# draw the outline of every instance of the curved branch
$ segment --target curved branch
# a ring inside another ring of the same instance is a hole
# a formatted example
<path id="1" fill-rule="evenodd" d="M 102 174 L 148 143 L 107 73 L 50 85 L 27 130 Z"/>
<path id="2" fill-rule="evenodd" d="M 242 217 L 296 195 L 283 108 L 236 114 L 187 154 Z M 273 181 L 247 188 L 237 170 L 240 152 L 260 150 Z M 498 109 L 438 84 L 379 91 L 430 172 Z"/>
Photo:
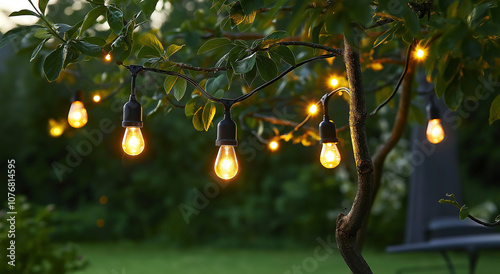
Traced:
<path id="1" fill-rule="evenodd" d="M 170 61 L 167 61 L 170 63 L 182 69 L 190 70 L 194 71 L 205 72 L 215 72 L 231 70 L 233 69 L 229 67 L 218 67 L 214 68 L 196 67 L 188 64 L 182 63 L 178 63 Z"/>
<path id="2" fill-rule="evenodd" d="M 368 115 L 368 117 L 372 117 L 377 114 L 378 111 L 383 107 L 394 97 L 398 90 L 408 70 L 409 64 L 411 57 L 411 52 L 413 47 L 413 43 L 409 45 L 407 52 L 405 64 L 405 67 L 399 80 L 394 90 L 390 96 L 381 104 L 373 111 Z"/>
<path id="3" fill-rule="evenodd" d="M 287 45 L 296 46 L 304 46 L 317 49 L 321 49 L 326 51 L 329 52 L 334 53 L 338 56 L 339 55 L 343 55 L 343 50 L 322 45 L 309 42 L 299 41 L 282 41 L 275 44 L 277 44 L 287 46 Z"/>
<path id="4" fill-rule="evenodd" d="M 490 227 L 499 226 L 500 226 L 500 220 L 493 223 L 485 222 L 469 214 L 467 217 L 468 217 L 475 222 L 484 226 Z"/>

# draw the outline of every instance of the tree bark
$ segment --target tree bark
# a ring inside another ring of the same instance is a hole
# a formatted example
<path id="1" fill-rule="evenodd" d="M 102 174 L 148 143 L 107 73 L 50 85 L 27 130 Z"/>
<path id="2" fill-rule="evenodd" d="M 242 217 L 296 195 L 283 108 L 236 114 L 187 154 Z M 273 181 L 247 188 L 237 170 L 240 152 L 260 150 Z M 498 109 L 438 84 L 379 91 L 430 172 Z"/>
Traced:
<path id="1" fill-rule="evenodd" d="M 362 226 L 365 217 L 369 212 L 372 197 L 373 179 L 373 166 L 367 142 L 365 123 L 367 114 L 362 81 L 362 77 L 359 52 L 355 49 L 344 38 L 344 59 L 346 66 L 348 80 L 351 93 L 350 100 L 349 123 L 357 172 L 358 181 L 357 192 L 351 209 L 348 214 L 340 214 L 337 219 L 336 232 L 337 245 L 344 260 L 352 272 L 356 274 L 361 273 L 372 273 L 371 269 L 362 256 L 356 244 L 356 236 L 358 231 Z"/>
<path id="2" fill-rule="evenodd" d="M 378 193 L 381 183 L 384 163 L 387 156 L 397 144 L 401 138 L 404 132 L 406 127 L 411 100 L 411 94 L 414 75 L 413 59 L 409 59 L 409 63 L 408 70 L 404 78 L 402 86 L 402 91 L 399 102 L 399 106 L 393 129 L 390 136 L 382 146 L 377 151 L 373 156 L 374 172 L 373 188 L 372 197 L 368 213 L 365 217 L 362 228 L 358 233 L 357 240 L 358 247 L 361 251 L 365 242 L 368 224 L 369 219 L 372 207 Z"/>

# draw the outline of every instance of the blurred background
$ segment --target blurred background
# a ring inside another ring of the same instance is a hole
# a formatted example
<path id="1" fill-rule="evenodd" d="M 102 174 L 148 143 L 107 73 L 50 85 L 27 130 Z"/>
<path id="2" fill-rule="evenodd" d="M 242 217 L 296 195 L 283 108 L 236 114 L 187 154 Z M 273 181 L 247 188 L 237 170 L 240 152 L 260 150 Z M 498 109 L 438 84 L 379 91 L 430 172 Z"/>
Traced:
<path id="1" fill-rule="evenodd" d="M 121 109 L 129 94 L 129 74 L 115 65 L 95 59 L 69 67 L 58 81 L 49 84 L 41 75 L 41 57 L 29 63 L 32 48 L 6 47 L 0 49 L 0 117 L 2 173 L 6 173 L 6 159 L 15 159 L 17 205 L 19 213 L 17 225 L 18 262 L 31 263 L 34 270 L 26 273 L 43 273 L 44 265 L 58 262 L 81 273 L 226 273 L 285 273 L 313 254 L 321 239 L 332 242 L 336 218 L 339 213 L 348 211 L 355 193 L 355 174 L 348 131 L 340 135 L 344 142 L 340 149 L 344 160 L 336 170 L 326 170 L 318 162 L 319 147 L 282 142 L 278 151 L 272 152 L 243 125 L 238 131 L 240 172 L 237 178 L 226 184 L 217 180 L 212 168 L 218 148 L 214 146 L 216 131 L 213 126 L 206 132 L 197 131 L 182 109 L 172 105 L 144 118 L 145 151 L 138 157 L 126 156 L 122 150 Z M 490 99 L 480 103 L 482 107 L 463 118 L 457 131 L 461 186 L 464 200 L 478 216 L 490 220 L 499 214 L 500 198 L 500 148 L 495 142 L 500 139 L 500 123 L 488 125 Z M 385 179 L 374 209 L 368 232 L 366 255 L 374 270 L 383 273 L 396 257 L 402 266 L 415 262 L 442 262 L 430 254 L 389 255 L 384 253 L 385 246 L 403 242 L 408 186 L 407 170 L 411 128 L 424 122 L 422 113 L 413 111 L 405 136 L 385 163 L 391 179 Z M 211 4 L 203 1 L 171 1 L 169 17 L 159 18 L 162 31 L 186 28 Z M 73 18 L 82 18 L 88 10 L 85 3 L 60 0 L 48 7 L 53 21 L 75 23 Z M 72 92 L 82 89 L 90 121 L 81 129 L 70 128 L 66 120 Z M 393 106 L 368 124 L 368 134 L 372 153 L 390 130 L 396 108 Z M 296 104 L 281 108 L 291 121 L 300 122 L 305 116 L 307 103 L 318 99 L 323 91 L 315 89 Z M 318 264 L 313 273 L 350 273 L 335 249 L 327 261 Z M 153 97 L 162 87 L 162 77 L 151 75 L 138 80 L 138 93 Z M 336 98 L 338 107 L 332 110 L 339 126 L 347 123 L 347 106 L 341 98 Z M 483 255 L 477 273 L 488 273 L 498 256 L 498 252 Z M 155 109 L 155 101 L 143 98 L 144 114 Z M 376 105 L 377 98 L 369 94 L 370 110 Z M 319 121 L 317 116 L 308 124 L 315 128 Z M 192 35 L 194 49 L 201 37 Z M 16 10 L 2 7 L 4 15 Z M 456 260 L 464 260 L 463 254 L 457 254 Z M 274 135 L 272 130 L 266 129 L 269 138 Z M 214 122 L 221 118 L 220 108 Z M 0 191 L 5 198 L 6 186 Z M 309 88 L 302 81 L 300 88 Z M 414 107 L 423 109 L 423 102 Z M 2 224 L 2 238 L 6 227 Z M 285 132 L 291 128 L 280 127 Z"/>

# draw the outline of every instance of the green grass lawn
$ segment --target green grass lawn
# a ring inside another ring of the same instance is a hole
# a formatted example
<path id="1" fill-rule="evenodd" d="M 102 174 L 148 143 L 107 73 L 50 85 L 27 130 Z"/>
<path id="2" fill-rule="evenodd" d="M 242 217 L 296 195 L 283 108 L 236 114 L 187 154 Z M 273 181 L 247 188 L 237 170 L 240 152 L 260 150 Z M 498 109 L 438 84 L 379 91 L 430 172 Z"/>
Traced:
<path id="1" fill-rule="evenodd" d="M 200 248 L 178 249 L 151 244 L 119 243 L 106 243 L 102 244 L 81 244 L 81 253 L 91 264 L 84 270 L 75 273 L 82 274 L 130 274 L 169 273 L 196 274 L 201 273 L 205 274 L 286 273 L 294 274 L 305 273 L 333 273 L 337 274 L 350 273 L 336 249 L 329 253 L 323 249 L 318 249 L 315 260 L 315 247 L 296 250 L 229 249 L 209 248 Z M 403 273 L 450 273 L 446 270 L 444 261 L 438 253 L 387 254 L 381 251 L 369 250 L 365 252 L 365 257 L 375 273 L 396 273 L 397 269 L 424 266 L 430 267 L 424 271 L 407 271 Z M 489 274 L 500 273 L 500 251 L 485 251 L 480 255 L 476 274 Z M 465 253 L 455 252 L 450 254 L 457 269 L 457 274 L 468 273 L 467 257 Z"/>

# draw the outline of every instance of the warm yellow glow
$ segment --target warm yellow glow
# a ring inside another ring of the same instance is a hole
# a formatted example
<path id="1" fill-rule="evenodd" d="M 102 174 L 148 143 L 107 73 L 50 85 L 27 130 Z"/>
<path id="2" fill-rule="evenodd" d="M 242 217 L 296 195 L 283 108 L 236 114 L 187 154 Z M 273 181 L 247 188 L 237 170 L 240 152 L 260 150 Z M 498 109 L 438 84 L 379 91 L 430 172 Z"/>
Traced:
<path id="1" fill-rule="evenodd" d="M 271 141 L 269 144 L 269 148 L 273 151 L 277 150 L 279 147 L 279 143 L 276 141 Z"/>
<path id="2" fill-rule="evenodd" d="M 53 119 L 49 119 L 49 134 L 53 137 L 57 137 L 61 136 L 64 131 L 66 127 L 66 123 L 64 119 L 57 121 Z"/>
<path id="3" fill-rule="evenodd" d="M 445 137 L 445 133 L 441 124 L 440 119 L 431 119 L 433 120 L 429 120 L 428 125 L 426 132 L 427 137 L 428 141 L 434 144 L 440 143 L 444 138 Z"/>
<path id="4" fill-rule="evenodd" d="M 330 79 L 330 84 L 333 88 L 334 87 L 338 86 L 339 82 L 337 78 L 333 77 L 331 78 Z"/>
<path id="5" fill-rule="evenodd" d="M 318 109 L 316 104 L 312 104 L 311 106 L 310 104 L 309 110 L 308 108 L 310 114 L 313 115 L 317 113 Z"/>
<path id="6" fill-rule="evenodd" d="M 323 143 L 321 152 L 320 157 L 320 161 L 322 165 L 326 168 L 334 168 L 340 164 L 341 158 L 339 151 L 336 144 L 334 143 Z"/>
<path id="7" fill-rule="evenodd" d="M 106 60 L 104 61 L 110 62 L 112 59 L 112 57 L 110 53 L 107 53 L 104 58 Z"/>
<path id="8" fill-rule="evenodd" d="M 140 154 L 144 149 L 145 145 L 142 133 L 139 127 L 126 127 L 125 133 L 124 136 L 122 143 L 122 147 L 125 153 L 129 155 L 134 156 Z"/>
<path id="9" fill-rule="evenodd" d="M 71 105 L 68 116 L 68 122 L 72 127 L 76 128 L 80 128 L 84 126 L 87 123 L 88 119 L 87 112 L 82 102 L 80 101 L 74 101 Z"/>
<path id="10" fill-rule="evenodd" d="M 227 179 L 225 180 L 231 179 L 237 175 L 238 169 L 238 162 L 236 156 L 235 151 L 233 146 L 229 146 L 221 145 L 215 163 L 214 168 L 216 175 L 222 179 Z"/>
<path id="11" fill-rule="evenodd" d="M 99 103 L 101 99 L 100 95 L 97 94 L 93 96 L 93 101 L 97 103 L 98 101 Z"/>
<path id="12" fill-rule="evenodd" d="M 415 52 L 415 57 L 416 55 L 417 59 L 421 59 L 425 58 L 426 54 L 425 50 L 421 48 L 417 48 Z"/>

